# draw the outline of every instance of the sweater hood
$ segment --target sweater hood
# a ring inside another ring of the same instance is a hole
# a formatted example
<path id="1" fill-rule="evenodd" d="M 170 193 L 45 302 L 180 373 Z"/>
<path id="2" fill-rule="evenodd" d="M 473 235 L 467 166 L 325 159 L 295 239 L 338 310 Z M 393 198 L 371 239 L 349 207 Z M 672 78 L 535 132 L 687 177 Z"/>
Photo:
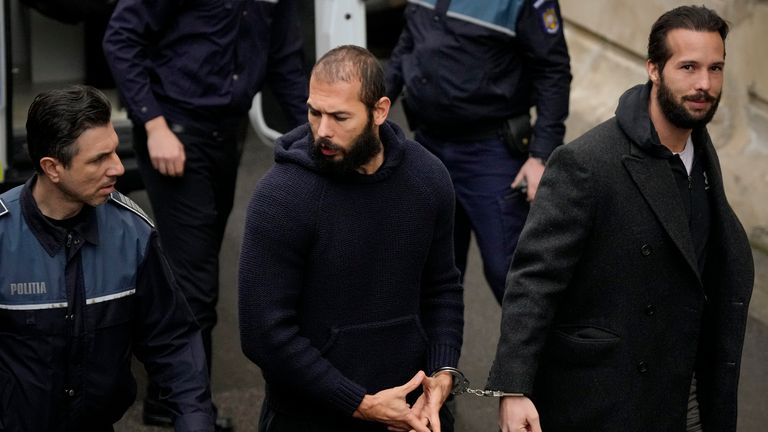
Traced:
<path id="1" fill-rule="evenodd" d="M 405 147 L 408 143 L 403 132 L 400 127 L 390 121 L 386 121 L 379 128 L 379 136 L 384 146 L 384 161 L 382 165 L 375 173 L 368 175 L 355 172 L 343 177 L 333 177 L 334 180 L 346 182 L 367 183 L 380 181 L 388 178 L 395 169 L 399 166 L 404 154 Z M 326 173 L 320 170 L 316 162 L 311 155 L 311 147 L 313 140 L 309 124 L 304 124 L 282 136 L 275 143 L 275 163 L 294 164 L 325 177 L 331 177 Z"/>
<path id="2" fill-rule="evenodd" d="M 626 135 L 643 151 L 654 156 L 667 158 L 672 157 L 672 154 L 667 148 L 661 144 L 657 133 L 649 116 L 649 100 L 651 89 L 651 83 L 637 85 L 629 89 L 621 96 L 615 113 L 619 126 Z"/>

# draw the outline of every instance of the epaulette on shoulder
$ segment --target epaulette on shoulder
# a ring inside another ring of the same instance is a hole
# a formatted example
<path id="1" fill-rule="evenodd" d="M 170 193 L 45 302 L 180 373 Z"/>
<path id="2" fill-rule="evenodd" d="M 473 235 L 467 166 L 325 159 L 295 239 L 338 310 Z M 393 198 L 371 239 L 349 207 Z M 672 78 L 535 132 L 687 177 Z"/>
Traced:
<path id="1" fill-rule="evenodd" d="M 132 200 L 119 192 L 115 191 L 110 194 L 110 199 L 109 201 L 134 213 L 144 220 L 153 228 L 155 227 L 154 223 L 146 213 Z"/>
<path id="2" fill-rule="evenodd" d="M 9 211 L 7 207 L 1 198 L 0 199 L 0 217 L 1 217 L 9 213 Z"/>

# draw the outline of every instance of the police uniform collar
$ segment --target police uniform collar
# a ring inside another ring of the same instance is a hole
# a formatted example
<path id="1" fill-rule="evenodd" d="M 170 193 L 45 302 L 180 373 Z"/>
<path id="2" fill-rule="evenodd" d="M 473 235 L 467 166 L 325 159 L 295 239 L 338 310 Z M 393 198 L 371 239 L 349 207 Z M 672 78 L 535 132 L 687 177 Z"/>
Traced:
<path id="1" fill-rule="evenodd" d="M 20 196 L 21 212 L 27 224 L 41 245 L 50 256 L 55 256 L 64 245 L 66 241 L 68 233 L 66 229 L 56 226 L 49 222 L 41 212 L 32 194 L 32 189 L 37 180 L 37 176 L 33 175 L 24 185 Z M 82 219 L 72 230 L 76 232 L 86 241 L 95 245 L 98 244 L 98 226 L 94 214 L 94 208 L 85 204 L 81 210 Z"/>

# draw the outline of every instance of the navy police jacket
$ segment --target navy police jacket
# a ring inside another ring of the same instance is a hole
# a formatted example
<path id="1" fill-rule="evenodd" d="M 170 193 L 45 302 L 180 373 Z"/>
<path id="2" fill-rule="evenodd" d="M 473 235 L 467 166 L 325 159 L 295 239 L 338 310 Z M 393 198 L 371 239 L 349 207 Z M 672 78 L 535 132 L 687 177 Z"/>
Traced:
<path id="1" fill-rule="evenodd" d="M 557 146 L 563 144 L 571 78 L 568 51 L 564 36 L 558 2 L 551 0 L 408 0 L 405 28 L 388 64 L 386 75 L 387 95 L 394 101 L 405 86 L 408 107 L 425 129 L 436 131 L 472 128 L 487 129 L 489 125 L 497 125 L 508 119 L 528 112 L 532 106 L 536 107 L 537 118 L 529 151 L 532 155 L 546 159 Z"/>
<path id="2" fill-rule="evenodd" d="M 206 366 L 199 331 L 186 303 L 176 286 L 159 246 L 156 232 L 146 217 L 132 201 L 115 192 L 105 204 L 95 207 L 85 206 L 68 227 L 58 226 L 42 215 L 32 195 L 35 176 L 25 184 L 0 195 L 0 431 L 89 431 L 110 430 L 136 398 L 136 384 L 130 370 L 133 353 L 145 364 L 147 371 L 169 397 L 176 419 L 176 431 L 212 431 L 212 411 Z"/>
<path id="3" fill-rule="evenodd" d="M 298 15 L 298 0 L 167 0 L 163 1 L 121 0 L 117 4 L 106 31 L 103 44 L 105 54 L 131 118 L 140 125 L 163 114 L 170 122 L 184 124 L 192 122 L 199 128 L 219 129 L 234 117 L 241 117 L 248 112 L 255 94 L 268 84 L 280 102 L 291 127 L 306 123 L 307 82 L 303 62 L 303 46 Z"/>

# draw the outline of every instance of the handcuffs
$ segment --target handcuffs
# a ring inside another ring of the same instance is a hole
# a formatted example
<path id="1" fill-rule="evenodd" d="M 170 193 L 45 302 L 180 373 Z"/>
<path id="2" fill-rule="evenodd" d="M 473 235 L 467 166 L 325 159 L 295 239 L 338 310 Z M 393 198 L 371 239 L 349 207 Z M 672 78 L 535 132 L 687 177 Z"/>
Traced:
<path id="1" fill-rule="evenodd" d="M 488 397 L 525 396 L 521 393 L 509 393 L 498 390 L 486 390 L 469 388 L 470 382 L 460 370 L 452 367 L 440 367 L 434 371 L 430 376 L 434 378 L 438 374 L 442 372 L 446 372 L 453 376 L 453 385 L 451 391 L 452 395 L 456 396 L 464 394 L 470 394 L 481 397 Z"/>

